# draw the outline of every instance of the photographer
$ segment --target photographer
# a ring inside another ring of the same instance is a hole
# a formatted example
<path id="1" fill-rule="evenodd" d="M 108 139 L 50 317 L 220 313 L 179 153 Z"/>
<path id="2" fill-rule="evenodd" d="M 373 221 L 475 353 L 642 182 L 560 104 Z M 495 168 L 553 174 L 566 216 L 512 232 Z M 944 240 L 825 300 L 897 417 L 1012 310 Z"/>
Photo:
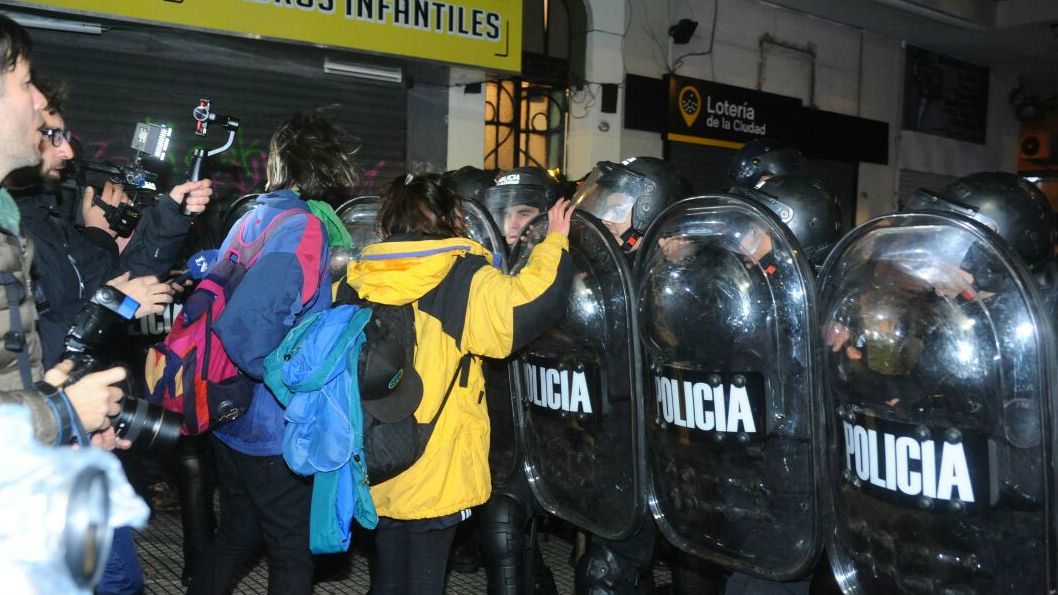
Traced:
<path id="1" fill-rule="evenodd" d="M 36 438 L 47 444 L 65 443 L 77 422 L 90 432 L 105 429 L 109 424 L 108 416 L 118 413 L 121 391 L 109 385 L 124 379 L 124 369 L 114 369 L 88 375 L 60 391 L 52 388 L 64 385 L 73 366 L 66 364 L 53 368 L 43 378 L 51 387 L 35 384 L 40 378 L 40 340 L 35 330 L 35 308 L 26 291 L 32 247 L 19 234 L 19 215 L 16 205 L 5 188 L 0 187 L 0 269 L 0 282 L 4 287 L 0 320 L 0 333 L 4 338 L 3 349 L 0 353 L 0 402 L 25 404 L 32 410 Z M 39 163 L 41 158 L 38 147 L 44 98 L 31 82 L 29 59 L 31 44 L 28 34 L 18 23 L 0 15 L 0 113 L 5 114 L 0 120 L 0 176 L 5 177 L 14 169 Z"/>
<path id="2" fill-rule="evenodd" d="M 40 144 L 41 162 L 39 166 L 23 168 L 12 173 L 5 183 L 17 201 L 25 233 L 33 241 L 36 248 L 33 260 L 34 297 L 40 314 L 39 329 L 43 345 L 43 360 L 46 365 L 56 364 L 63 352 L 63 337 L 91 295 L 104 283 L 112 285 L 141 304 L 137 317 L 159 312 L 172 300 L 167 285 L 150 276 L 165 273 L 176 260 L 177 253 L 190 225 L 188 218 L 179 212 L 184 201 L 189 212 L 201 212 L 209 202 L 212 191 L 208 180 L 176 186 L 170 196 L 172 200 L 163 200 L 148 212 L 121 255 L 115 242 L 116 234 L 109 226 L 101 208 L 93 203 L 94 189 L 88 188 L 84 199 L 85 231 L 78 230 L 58 212 L 63 170 L 73 154 L 62 113 L 66 99 L 64 91 L 42 83 L 40 87 L 48 103 L 43 113 Z M 120 186 L 108 183 L 103 187 L 102 200 L 112 206 L 128 200 Z"/>

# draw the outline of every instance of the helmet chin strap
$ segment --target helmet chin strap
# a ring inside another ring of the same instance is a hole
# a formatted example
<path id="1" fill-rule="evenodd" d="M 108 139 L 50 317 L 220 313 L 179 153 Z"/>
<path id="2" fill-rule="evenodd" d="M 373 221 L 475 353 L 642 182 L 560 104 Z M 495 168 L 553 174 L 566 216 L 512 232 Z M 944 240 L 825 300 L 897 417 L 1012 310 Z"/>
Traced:
<path id="1" fill-rule="evenodd" d="M 620 236 L 622 241 L 621 246 L 622 250 L 626 253 L 631 253 L 636 247 L 641 239 L 641 235 L 631 227 Z"/>

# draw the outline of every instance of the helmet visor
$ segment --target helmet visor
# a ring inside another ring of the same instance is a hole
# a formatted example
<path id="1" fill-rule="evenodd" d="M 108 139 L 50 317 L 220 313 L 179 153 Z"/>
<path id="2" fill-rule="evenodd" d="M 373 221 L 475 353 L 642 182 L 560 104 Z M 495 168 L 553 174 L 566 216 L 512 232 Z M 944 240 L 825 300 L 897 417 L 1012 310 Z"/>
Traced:
<path id="1" fill-rule="evenodd" d="M 545 189 L 538 186 L 515 185 L 495 186 L 485 190 L 485 203 L 490 215 L 495 223 L 511 244 L 524 227 L 533 217 L 546 210 Z"/>
<path id="2" fill-rule="evenodd" d="M 576 208 L 590 213 L 601 220 L 613 223 L 621 223 L 628 220 L 637 199 L 641 196 L 653 191 L 653 184 L 647 179 L 615 165 L 597 167 L 582 184 L 573 197 L 573 202 Z"/>

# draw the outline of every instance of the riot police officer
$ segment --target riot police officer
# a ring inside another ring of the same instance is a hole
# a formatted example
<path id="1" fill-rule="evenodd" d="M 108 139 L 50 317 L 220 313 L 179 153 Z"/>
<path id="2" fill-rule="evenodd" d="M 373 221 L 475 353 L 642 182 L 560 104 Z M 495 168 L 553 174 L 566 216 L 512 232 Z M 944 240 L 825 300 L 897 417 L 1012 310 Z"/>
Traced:
<path id="1" fill-rule="evenodd" d="M 495 172 L 470 166 L 465 166 L 457 170 L 451 170 L 444 173 L 444 180 L 461 198 L 474 200 L 483 203 L 486 190 L 494 185 Z"/>
<path id="2" fill-rule="evenodd" d="M 496 442 L 509 437 L 510 432 L 504 429 L 510 422 L 510 411 L 503 406 L 511 399 L 505 362 L 490 362 L 486 367 L 490 413 L 494 420 L 492 450 L 494 491 L 482 512 L 480 528 L 489 595 L 545 594 L 556 592 L 553 576 L 545 564 L 535 538 L 535 521 L 542 510 L 531 493 L 523 468 L 516 464 L 511 472 L 508 465 L 517 461 L 503 461 L 506 450 Z M 509 248 L 515 243 L 528 222 L 551 207 L 563 195 L 557 182 L 544 168 L 524 167 L 497 173 L 494 185 L 485 189 L 481 198 Z M 493 411 L 505 418 L 497 421 Z"/>
<path id="3" fill-rule="evenodd" d="M 600 162 L 584 181 L 573 198 L 577 208 L 596 216 L 611 234 L 629 260 L 633 259 L 649 226 L 667 207 L 691 193 L 687 183 L 671 165 L 660 159 L 648 157 L 626 159 L 623 163 Z M 654 553 L 655 527 L 651 519 L 643 518 L 631 536 L 622 540 L 611 540 L 590 534 L 588 549 L 577 563 L 575 574 L 576 593 L 595 595 L 652 593 L 651 561 Z M 674 567 L 673 578 L 676 592 L 712 593 L 718 591 L 721 578 L 717 570 L 700 560 L 681 554 Z M 678 258 L 679 246 L 673 245 L 672 258 Z M 611 354 L 618 361 L 622 360 L 619 354 Z"/>
<path id="4" fill-rule="evenodd" d="M 1047 407 L 1046 358 L 1051 334 L 1036 325 L 1054 317 L 1041 316 L 1024 268 L 1039 278 L 1053 263 L 1054 228 L 1051 207 L 1035 188 L 1011 173 L 985 172 L 961 178 L 937 193 L 921 192 L 901 207 L 902 212 L 861 228 L 824 274 L 830 393 L 840 417 L 830 445 L 839 458 L 830 465 L 839 481 L 835 491 L 839 522 L 832 542 L 835 565 L 854 590 L 909 593 L 922 591 L 976 593 L 1041 591 L 1047 583 L 1043 532 L 1048 464 L 1045 443 L 1047 425 L 1038 413 Z M 926 446 L 910 456 L 898 448 L 895 457 L 876 445 L 895 442 Z M 921 461 L 922 475 L 907 474 L 904 460 Z M 933 448 L 935 436 L 939 447 L 935 467 L 926 449 Z M 963 220 L 965 216 L 992 230 L 999 238 Z M 898 551 L 916 551 L 914 556 L 892 555 Z M 896 458 L 895 469 L 885 467 Z"/>
<path id="5" fill-rule="evenodd" d="M 748 142 L 737 153 L 729 169 L 727 182 L 730 189 L 753 188 L 763 179 L 773 176 L 803 173 L 804 161 L 800 151 L 775 140 L 762 138 Z"/>
<path id="6" fill-rule="evenodd" d="M 756 187 L 735 191 L 761 204 L 774 213 L 794 235 L 806 259 L 818 271 L 829 253 L 844 234 L 840 204 L 826 190 L 820 180 L 805 175 L 790 174 L 767 177 L 759 181 Z M 821 560 L 813 576 L 795 582 L 777 582 L 753 577 L 736 571 L 728 580 L 726 595 L 754 594 L 758 595 L 800 593 L 838 593 L 837 586 L 825 560 Z M 768 257 L 769 250 L 757 250 L 766 253 L 763 259 Z"/>
<path id="7" fill-rule="evenodd" d="M 840 203 L 828 193 L 819 179 L 799 174 L 786 174 L 766 178 L 754 188 L 741 189 L 736 192 L 761 203 L 778 216 L 795 237 L 807 260 L 818 270 L 834 246 L 844 233 Z"/>
<path id="8" fill-rule="evenodd" d="M 528 222 L 548 209 L 563 194 L 558 182 L 546 169 L 535 167 L 522 167 L 498 173 L 494 185 L 484 191 L 484 203 L 506 240 L 507 246 L 512 246 Z"/>
<path id="9" fill-rule="evenodd" d="M 1055 245 L 1058 240 L 1058 230 L 1055 226 L 1055 215 L 1048 199 L 1037 187 L 1016 174 L 1004 172 L 980 172 L 958 179 L 935 194 L 922 189 L 901 207 L 901 211 L 950 212 L 970 217 L 993 230 L 1015 250 L 1033 274 L 1042 291 L 1049 312 L 1054 314 L 1058 305 L 1058 262 L 1055 257 Z"/>

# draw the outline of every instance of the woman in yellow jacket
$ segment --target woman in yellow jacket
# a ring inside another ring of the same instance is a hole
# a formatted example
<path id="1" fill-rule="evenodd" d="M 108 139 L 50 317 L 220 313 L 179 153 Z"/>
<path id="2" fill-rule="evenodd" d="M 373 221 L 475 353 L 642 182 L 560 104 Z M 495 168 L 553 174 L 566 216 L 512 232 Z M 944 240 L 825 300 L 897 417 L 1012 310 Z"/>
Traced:
<path id="1" fill-rule="evenodd" d="M 393 305 L 413 305 L 416 340 L 414 371 L 422 381 L 422 398 L 413 414 L 420 423 L 427 423 L 437 412 L 451 380 L 456 380 L 421 458 L 405 472 L 370 489 L 380 520 L 376 537 L 377 561 L 371 589 L 372 595 L 442 594 L 446 563 L 457 524 L 469 517 L 470 508 L 486 502 L 491 490 L 488 454 L 490 431 L 480 356 L 502 359 L 531 341 L 563 314 L 573 273 L 567 238 L 573 209 L 568 201 L 560 201 L 548 212 L 549 234 L 533 251 L 528 263 L 517 275 L 506 276 L 492 265 L 490 251 L 468 238 L 459 197 L 434 174 L 398 179 L 386 190 L 378 217 L 382 241 L 364 249 L 359 260 L 349 265 L 346 281 L 365 301 Z M 460 371 L 460 363 L 468 354 L 470 364 Z"/>

